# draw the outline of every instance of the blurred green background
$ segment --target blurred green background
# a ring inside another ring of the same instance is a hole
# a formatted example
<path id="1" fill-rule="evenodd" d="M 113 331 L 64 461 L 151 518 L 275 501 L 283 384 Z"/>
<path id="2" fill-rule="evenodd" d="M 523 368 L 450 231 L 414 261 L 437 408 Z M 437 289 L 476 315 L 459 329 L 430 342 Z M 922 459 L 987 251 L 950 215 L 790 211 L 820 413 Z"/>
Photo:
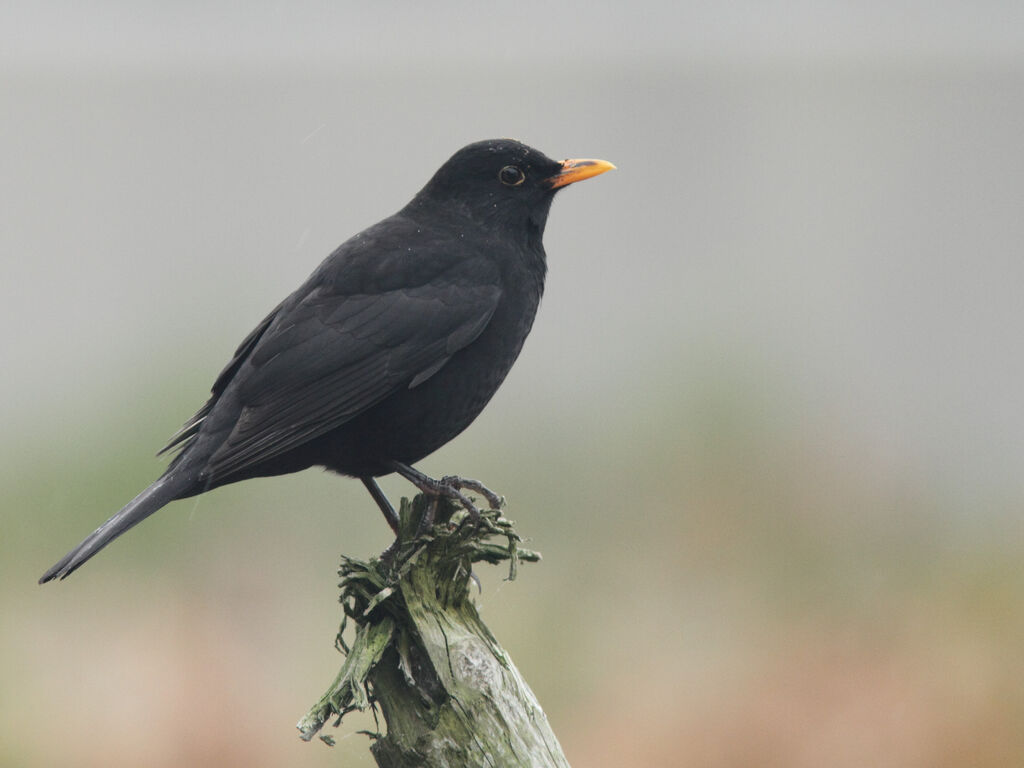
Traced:
<path id="1" fill-rule="evenodd" d="M 560 194 L 548 225 L 549 287 L 531 339 L 502 391 L 468 432 L 420 465 L 427 473 L 477 476 L 508 497 L 508 513 L 546 558 L 511 584 L 483 571 L 482 614 L 531 682 L 574 766 L 1003 766 L 1024 764 L 1024 472 L 1024 359 L 1021 354 L 1024 215 L 1024 5 L 994 2 L 544 4 L 106 3 L 7 3 L 0 12 L 0 313 L 0 478 L 0 764 L 15 766 L 370 766 L 365 717 L 347 720 L 334 749 L 300 742 L 292 726 L 330 682 L 342 659 L 330 648 L 339 618 L 335 571 L 340 552 L 365 557 L 386 547 L 389 533 L 360 483 L 315 472 L 243 484 L 169 506 L 62 584 L 37 587 L 42 571 L 162 471 L 152 454 L 200 404 L 237 342 L 340 241 L 400 207 L 456 148 L 479 138 L 514 135 L 556 157 L 603 156 L 620 170 Z M 384 488 L 396 500 L 410 486 L 388 479 Z"/>

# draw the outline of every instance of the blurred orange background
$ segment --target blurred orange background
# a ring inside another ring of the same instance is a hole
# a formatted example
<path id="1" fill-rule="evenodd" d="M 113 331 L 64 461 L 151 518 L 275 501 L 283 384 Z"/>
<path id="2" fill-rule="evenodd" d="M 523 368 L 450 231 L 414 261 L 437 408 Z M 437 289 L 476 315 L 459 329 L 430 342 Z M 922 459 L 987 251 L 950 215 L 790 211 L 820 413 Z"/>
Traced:
<path id="1" fill-rule="evenodd" d="M 36 586 L 42 571 L 162 471 L 153 454 L 194 410 L 238 341 L 340 241 L 402 206 L 454 149 L 476 139 L 513 135 L 556 157 L 603 156 L 620 170 L 559 195 L 548 226 L 549 286 L 534 332 L 503 390 L 466 434 L 420 465 L 424 472 L 478 477 L 508 498 L 508 514 L 545 558 L 508 584 L 503 569 L 482 572 L 481 613 L 533 686 L 573 766 L 1003 766 L 1024 764 L 1024 472 L 1024 363 L 1019 332 L 1024 322 L 1024 7 L 1017 4 L 830 3 L 516 5 L 515 10 L 451 1 L 420 6 L 127 4 L 108 0 L 93 6 L 40 4 L 0 9 L 2 339 L 0 501 L 0 764 L 23 766 L 370 766 L 367 716 L 346 718 L 335 747 L 301 743 L 293 726 L 337 673 L 337 556 L 370 556 L 388 545 L 388 530 L 360 483 L 315 472 L 242 484 L 167 507 L 60 585 Z M 389 478 L 384 489 L 396 500 L 411 487 Z"/>

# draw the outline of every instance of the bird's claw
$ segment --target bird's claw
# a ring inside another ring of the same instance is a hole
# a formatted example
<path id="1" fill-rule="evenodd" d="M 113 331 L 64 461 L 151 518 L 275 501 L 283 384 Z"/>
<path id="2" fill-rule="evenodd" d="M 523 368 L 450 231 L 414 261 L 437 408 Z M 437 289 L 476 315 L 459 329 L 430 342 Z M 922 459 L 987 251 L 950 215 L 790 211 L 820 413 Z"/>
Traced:
<path id="1" fill-rule="evenodd" d="M 461 493 L 463 489 L 473 491 L 484 497 L 488 503 L 490 509 L 497 511 L 503 506 L 503 499 L 478 481 L 463 478 L 456 476 L 445 476 L 439 480 L 430 477 L 407 465 L 396 461 L 392 463 L 393 469 L 414 484 L 421 492 L 436 497 L 444 497 L 454 500 L 466 510 L 474 525 L 479 525 L 483 518 L 481 512 L 467 495 Z M 433 521 L 433 515 L 430 514 L 430 525 Z M 430 527 L 425 523 L 420 527 Z"/>
<path id="2" fill-rule="evenodd" d="M 478 481 L 469 479 L 465 479 L 457 476 L 446 476 L 441 479 L 440 483 L 445 485 L 454 489 L 457 493 L 463 489 L 467 489 L 476 492 L 485 498 L 490 506 L 488 507 L 496 511 L 501 509 L 504 503 L 502 498 Z M 478 516 L 480 510 L 476 510 Z M 462 505 L 466 506 L 464 500 Z"/>
<path id="3" fill-rule="evenodd" d="M 429 488 L 421 489 L 436 496 L 443 496 L 454 500 L 465 509 L 474 526 L 478 526 L 483 519 L 481 511 L 468 496 L 462 493 L 463 489 L 473 491 L 484 497 L 488 503 L 490 509 L 498 510 L 503 504 L 503 499 L 489 489 L 480 482 L 455 476 L 446 476 L 438 480 L 434 480 Z"/>

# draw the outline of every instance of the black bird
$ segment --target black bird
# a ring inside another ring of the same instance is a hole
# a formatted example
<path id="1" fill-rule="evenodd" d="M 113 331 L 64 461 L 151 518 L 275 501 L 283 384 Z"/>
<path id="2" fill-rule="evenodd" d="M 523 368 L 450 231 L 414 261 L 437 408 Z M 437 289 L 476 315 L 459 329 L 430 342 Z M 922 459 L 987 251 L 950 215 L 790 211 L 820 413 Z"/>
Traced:
<path id="1" fill-rule="evenodd" d="M 108 543 L 168 503 L 243 479 L 295 472 L 316 465 L 362 480 L 396 533 L 397 516 L 373 478 L 397 472 L 425 492 L 453 497 L 477 514 L 462 488 L 478 491 L 494 506 L 499 500 L 480 484 L 453 476 L 434 481 L 411 466 L 462 432 L 478 415 L 505 378 L 529 333 L 542 295 L 547 263 L 542 238 L 552 199 L 559 188 L 615 168 L 604 160 L 555 160 L 514 140 L 489 140 L 468 145 L 451 157 L 403 210 L 345 241 L 246 337 L 214 383 L 210 399 L 161 452 L 179 449 L 163 475 L 43 574 L 40 583 L 68 576 Z"/>

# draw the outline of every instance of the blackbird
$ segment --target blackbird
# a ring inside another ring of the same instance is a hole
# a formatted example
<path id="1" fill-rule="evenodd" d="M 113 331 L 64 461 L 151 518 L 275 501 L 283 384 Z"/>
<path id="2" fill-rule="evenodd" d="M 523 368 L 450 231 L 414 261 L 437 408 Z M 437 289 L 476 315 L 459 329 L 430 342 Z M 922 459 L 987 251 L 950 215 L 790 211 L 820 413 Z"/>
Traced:
<path id="1" fill-rule="evenodd" d="M 211 397 L 161 451 L 178 450 L 163 475 L 81 542 L 42 576 L 40 583 L 68 576 L 108 543 L 168 503 L 244 479 L 295 472 L 316 465 L 361 480 L 397 534 L 397 515 L 373 478 L 396 472 L 425 492 L 455 499 L 475 516 L 479 514 L 463 490 L 477 491 L 494 507 L 500 500 L 479 483 L 453 476 L 434 481 L 411 466 L 458 435 L 475 419 L 506 377 L 529 333 L 542 295 L 547 263 L 542 238 L 553 196 L 562 187 L 615 168 L 610 162 L 588 159 L 558 161 L 514 140 L 488 140 L 468 145 L 452 155 L 405 208 L 344 242 L 245 338 L 213 384 Z"/>

